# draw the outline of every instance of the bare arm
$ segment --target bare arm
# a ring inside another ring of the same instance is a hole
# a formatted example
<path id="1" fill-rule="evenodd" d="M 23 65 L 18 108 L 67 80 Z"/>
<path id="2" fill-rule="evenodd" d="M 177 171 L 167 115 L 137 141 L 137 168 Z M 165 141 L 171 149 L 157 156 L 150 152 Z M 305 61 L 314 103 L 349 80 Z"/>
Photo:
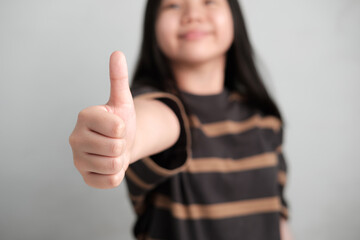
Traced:
<path id="1" fill-rule="evenodd" d="M 126 61 L 124 55 L 120 52 L 114 52 L 110 58 L 110 69 L 111 91 L 109 100 L 107 104 L 103 105 L 88 107 L 80 112 L 78 118 L 75 128 L 69 138 L 69 142 L 73 151 L 74 164 L 88 185 L 97 188 L 113 188 L 119 185 L 122 181 L 129 164 L 143 157 L 148 156 L 166 149 L 173 145 L 179 137 L 180 133 L 180 124 L 175 114 L 168 106 L 157 100 L 133 100 L 129 87 Z"/>
<path id="2" fill-rule="evenodd" d="M 134 102 L 137 119 L 136 124 L 137 129 L 134 144 L 131 155 L 131 163 L 141 158 L 155 154 L 167 149 L 176 143 L 180 134 L 180 126 L 178 118 L 173 111 L 168 106 L 161 102 L 156 100 L 135 100 Z"/>

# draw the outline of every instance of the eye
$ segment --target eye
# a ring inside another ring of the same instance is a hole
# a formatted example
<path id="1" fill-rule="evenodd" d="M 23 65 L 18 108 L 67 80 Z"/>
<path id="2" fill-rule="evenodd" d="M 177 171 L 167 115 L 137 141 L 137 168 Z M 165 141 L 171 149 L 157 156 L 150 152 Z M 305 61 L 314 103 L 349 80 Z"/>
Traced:
<path id="1" fill-rule="evenodd" d="M 206 0 L 205 3 L 207 5 L 215 4 L 215 1 L 213 0 Z"/>
<path id="2" fill-rule="evenodd" d="M 180 4 L 176 3 L 171 3 L 167 4 L 163 7 L 166 9 L 179 9 L 181 7 Z"/>

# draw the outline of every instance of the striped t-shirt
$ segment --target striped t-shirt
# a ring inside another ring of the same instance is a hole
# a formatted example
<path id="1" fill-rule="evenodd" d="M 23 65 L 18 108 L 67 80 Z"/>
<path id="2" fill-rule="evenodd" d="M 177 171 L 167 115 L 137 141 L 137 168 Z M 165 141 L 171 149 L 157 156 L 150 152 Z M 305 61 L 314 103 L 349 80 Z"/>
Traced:
<path id="1" fill-rule="evenodd" d="M 280 240 L 279 223 L 281 217 L 288 219 L 287 204 L 282 193 L 286 179 L 286 165 L 281 149 L 283 131 L 281 123 L 275 116 L 263 116 L 260 111 L 250 108 L 240 96 L 225 89 L 220 94 L 200 96 L 182 92 L 182 102 L 172 94 L 161 92 L 149 87 L 132 89 L 133 97 L 160 100 L 169 106 L 177 114 L 181 127 L 180 137 L 174 146 L 162 152 L 132 163 L 127 170 L 125 177 L 131 201 L 137 217 L 133 231 L 137 239 L 166 240 Z"/>

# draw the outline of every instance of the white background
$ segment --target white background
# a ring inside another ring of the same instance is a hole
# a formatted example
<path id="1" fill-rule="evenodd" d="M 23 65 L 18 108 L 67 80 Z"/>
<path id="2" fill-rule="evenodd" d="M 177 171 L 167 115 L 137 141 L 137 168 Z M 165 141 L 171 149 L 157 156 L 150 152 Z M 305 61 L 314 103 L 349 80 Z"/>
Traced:
<path id="1" fill-rule="evenodd" d="M 132 239 L 131 232 L 134 217 L 124 183 L 118 188 L 111 190 L 92 189 L 85 184 L 73 165 L 68 138 L 75 124 L 78 112 L 85 107 L 106 103 L 109 94 L 108 62 L 111 51 L 122 50 L 127 57 L 131 77 L 140 47 L 144 1 L 116 0 L 99 1 L 89 0 L 32 0 L 1 0 L 0 5 L 0 240 L 82 239 L 93 240 Z M 290 224 L 297 239 L 318 240 L 359 239 L 360 203 L 360 155 L 359 151 L 360 137 L 359 119 L 360 115 L 360 0 L 299 0 L 287 1 L 241 0 L 251 38 L 264 78 L 283 112 L 287 123 L 284 148 L 289 167 L 288 183 L 286 193 L 290 206 Z"/>

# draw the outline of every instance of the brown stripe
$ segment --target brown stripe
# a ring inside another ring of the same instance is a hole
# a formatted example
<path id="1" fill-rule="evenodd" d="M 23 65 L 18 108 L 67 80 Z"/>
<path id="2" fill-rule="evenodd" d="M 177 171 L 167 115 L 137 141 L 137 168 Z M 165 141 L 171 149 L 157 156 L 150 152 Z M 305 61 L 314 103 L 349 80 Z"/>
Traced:
<path id="1" fill-rule="evenodd" d="M 282 151 L 282 145 L 279 145 L 276 149 L 277 154 L 278 153 L 281 153 Z"/>
<path id="2" fill-rule="evenodd" d="M 196 204 L 184 205 L 176 202 L 172 202 L 168 197 L 164 195 L 159 194 L 155 195 L 154 202 L 155 206 L 159 208 L 166 209 L 170 210 L 175 218 L 186 220 L 186 219 L 190 219 L 194 220 L 199 219 L 220 219 L 232 217 L 241 216 L 259 213 L 272 212 L 280 211 L 281 207 L 280 199 L 276 196 L 251 200 L 245 200 L 233 202 L 223 203 L 204 205 Z"/>
<path id="3" fill-rule="evenodd" d="M 146 239 L 147 235 L 147 234 L 142 233 L 137 235 L 136 234 L 136 239 L 139 240 L 146 240 L 147 238 Z"/>
<path id="4" fill-rule="evenodd" d="M 282 170 L 279 170 L 278 173 L 278 181 L 283 187 L 286 183 L 286 181 L 287 175 L 286 177 L 286 172 Z"/>
<path id="5" fill-rule="evenodd" d="M 143 234 L 138 234 L 136 237 L 137 240 L 162 240 L 157 238 L 155 239 L 156 238 L 151 238 L 150 239 L 149 234 L 147 234 L 141 233 Z"/>
<path id="6" fill-rule="evenodd" d="M 140 202 L 144 200 L 145 195 L 139 195 L 137 196 L 132 194 L 128 192 L 128 195 L 131 200 L 135 202 Z"/>
<path id="7" fill-rule="evenodd" d="M 256 127 L 265 128 L 272 128 L 275 132 L 279 130 L 281 126 L 281 122 L 277 118 L 272 116 L 262 117 L 257 114 L 244 121 L 240 122 L 233 121 L 229 120 L 212 123 L 202 124 L 197 116 L 193 115 L 190 116 L 192 124 L 192 126 L 200 129 L 209 137 L 215 137 L 228 134 L 237 134 L 251 129 Z"/>
<path id="8" fill-rule="evenodd" d="M 240 94 L 236 92 L 233 92 L 229 95 L 228 100 L 229 101 L 243 101 L 244 99 L 244 97 L 240 95 Z"/>
<path id="9" fill-rule="evenodd" d="M 146 206 L 145 204 L 139 204 L 134 206 L 135 213 L 139 216 L 143 214 L 145 212 Z"/>
<path id="10" fill-rule="evenodd" d="M 188 157 L 187 162 L 180 167 L 175 169 L 171 170 L 164 168 L 163 168 L 155 163 L 150 157 L 145 157 L 147 158 L 142 159 L 143 163 L 150 169 L 155 172 L 155 173 L 165 177 L 171 176 L 176 174 L 180 172 L 187 167 L 187 166 L 190 161 L 190 157 Z"/>
<path id="11" fill-rule="evenodd" d="M 275 131 L 279 131 L 281 127 L 281 121 L 277 118 L 273 116 L 268 116 L 261 118 L 261 119 L 258 126 L 262 128 L 271 128 Z"/>
<path id="12" fill-rule="evenodd" d="M 132 201 L 134 210 L 137 215 L 141 215 L 144 211 L 145 209 L 145 205 L 143 201 L 144 201 L 145 195 L 141 195 L 137 196 L 133 195 L 128 192 L 128 195 L 129 197 Z"/>
<path id="13" fill-rule="evenodd" d="M 129 198 L 131 199 L 133 206 L 134 209 L 136 214 L 139 215 L 140 215 L 144 212 L 145 208 L 146 205 L 144 203 L 145 195 L 141 195 L 137 196 L 133 195 L 132 194 L 128 192 Z"/>
<path id="14" fill-rule="evenodd" d="M 258 155 L 254 156 L 245 158 L 237 159 L 236 160 L 227 158 L 198 158 L 194 159 L 190 162 L 188 167 L 185 171 L 195 173 L 200 172 L 228 172 L 243 171 L 253 169 L 263 168 L 267 167 L 276 166 L 278 162 L 277 157 L 275 153 L 265 153 Z"/>
<path id="15" fill-rule="evenodd" d="M 154 186 L 155 185 L 145 183 L 145 182 L 138 177 L 132 170 L 131 168 L 128 168 L 125 173 L 128 178 L 134 183 L 138 186 L 144 189 L 146 189 L 148 190 L 153 188 Z"/>

